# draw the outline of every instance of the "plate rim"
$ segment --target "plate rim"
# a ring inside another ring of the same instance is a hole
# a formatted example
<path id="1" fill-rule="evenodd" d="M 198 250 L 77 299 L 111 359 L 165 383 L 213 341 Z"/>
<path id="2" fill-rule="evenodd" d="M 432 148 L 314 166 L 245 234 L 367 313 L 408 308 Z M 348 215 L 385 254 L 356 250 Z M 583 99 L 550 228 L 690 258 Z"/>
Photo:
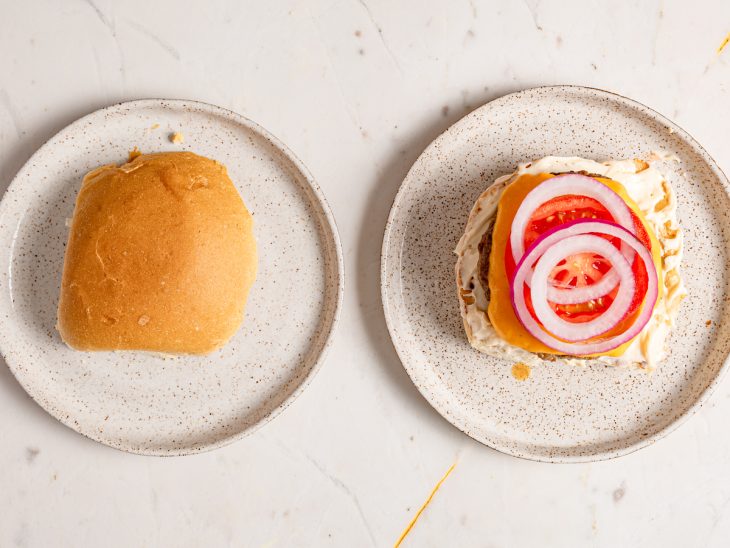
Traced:
<path id="1" fill-rule="evenodd" d="M 252 434 L 276 418 L 299 397 L 312 381 L 322 367 L 332 345 L 341 314 L 344 298 L 345 268 L 341 241 L 335 218 L 322 190 L 304 163 L 277 137 L 258 123 L 234 111 L 214 104 L 196 100 L 175 98 L 171 99 L 149 97 L 114 103 L 88 113 L 71 122 L 45 141 L 28 159 L 16 173 L 0 199 L 0 218 L 8 208 L 9 197 L 21 178 L 30 170 L 35 159 L 46 149 L 93 117 L 119 113 L 125 109 L 147 108 L 152 106 L 183 109 L 187 106 L 191 106 L 202 112 L 221 116 L 242 126 L 264 138 L 299 172 L 310 189 L 315 202 L 319 207 L 321 215 L 317 215 L 323 222 L 322 230 L 331 240 L 328 246 L 334 249 L 333 271 L 335 275 L 337 287 L 334 293 L 334 305 L 321 348 L 310 369 L 297 385 L 281 403 L 251 425 L 239 431 L 211 442 L 193 447 L 181 447 L 169 451 L 117 445 L 80 429 L 73 421 L 73 415 L 57 416 L 40 401 L 38 393 L 30 390 L 23 381 L 23 376 L 18 370 L 13 359 L 8 359 L 5 329 L 0 329 L 0 353 L 12 375 L 30 398 L 50 416 L 75 432 L 103 445 L 122 452 L 146 456 L 175 457 L 199 454 L 220 448 L 240 440 Z"/>
<path id="2" fill-rule="evenodd" d="M 730 352 L 714 377 L 688 408 L 671 422 L 653 434 L 619 449 L 588 454 L 558 455 L 540 454 L 517 450 L 493 440 L 478 439 L 468 431 L 468 426 L 433 403 L 426 390 L 419 385 L 399 346 L 395 332 L 395 321 L 388 304 L 387 285 L 388 254 L 392 231 L 401 201 L 408 189 L 406 184 L 420 160 L 437 143 L 445 139 L 459 127 L 466 124 L 478 112 L 484 112 L 521 96 L 540 92 L 557 93 L 569 91 L 601 97 L 636 109 L 668 127 L 690 145 L 693 150 L 700 155 L 714 174 L 724 185 L 726 193 L 730 196 L 730 182 L 716 161 L 692 135 L 662 114 L 640 102 L 615 92 L 595 87 L 567 84 L 558 84 L 526 88 L 500 96 L 483 104 L 459 119 L 438 135 L 424 148 L 406 174 L 393 201 L 385 227 L 381 252 L 380 284 L 381 288 L 381 300 L 389 335 L 402 365 L 421 395 L 443 419 L 474 440 L 501 453 L 530 461 L 549 463 L 582 463 L 604 461 L 627 455 L 651 445 L 668 435 L 684 424 L 707 402 L 730 368 Z"/>

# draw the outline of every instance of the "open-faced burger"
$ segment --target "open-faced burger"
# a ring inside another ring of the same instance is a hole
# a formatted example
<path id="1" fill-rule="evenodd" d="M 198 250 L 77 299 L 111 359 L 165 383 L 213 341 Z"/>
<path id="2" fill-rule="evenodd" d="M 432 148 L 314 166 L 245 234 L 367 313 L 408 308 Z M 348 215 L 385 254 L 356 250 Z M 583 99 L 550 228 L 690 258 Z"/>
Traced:
<path id="1" fill-rule="evenodd" d="M 641 159 L 599 162 L 573 157 L 549 157 L 519 166 L 514 173 L 498 178 L 476 201 L 457 249 L 456 275 L 461 312 L 467 337 L 474 348 L 490 355 L 532 365 L 557 359 L 581 365 L 592 359 L 608 365 L 630 365 L 652 370 L 665 357 L 666 343 L 685 293 L 679 270 L 682 253 L 682 236 L 676 218 L 676 198 L 669 184 L 657 169 Z"/>

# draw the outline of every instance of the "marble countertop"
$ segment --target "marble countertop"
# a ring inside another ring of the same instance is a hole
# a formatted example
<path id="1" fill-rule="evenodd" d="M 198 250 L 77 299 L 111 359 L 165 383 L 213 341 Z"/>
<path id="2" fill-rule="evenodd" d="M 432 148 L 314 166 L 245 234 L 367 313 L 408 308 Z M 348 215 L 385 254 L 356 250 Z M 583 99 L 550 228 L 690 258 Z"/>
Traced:
<path id="1" fill-rule="evenodd" d="M 4 364 L 0 364 L 0 546 L 392 546 L 449 465 L 459 462 L 404 542 L 404 546 L 528 547 L 533 546 L 726 546 L 730 537 L 730 382 L 723 383 L 705 407 L 679 430 L 650 447 L 617 460 L 583 465 L 551 465 L 518 460 L 479 445 L 443 420 L 416 391 L 395 354 L 384 323 L 379 290 L 380 244 L 390 204 L 409 166 L 432 139 L 467 112 L 500 95 L 535 85 L 576 84 L 608 89 L 636 99 L 666 115 L 693 134 L 726 170 L 730 168 L 726 121 L 730 118 L 730 50 L 716 51 L 730 30 L 730 3 L 724 0 L 619 2 L 544 0 L 280 0 L 267 2 L 0 1 L 0 186 L 4 189 L 20 167 L 43 142 L 77 117 L 117 101 L 148 97 L 189 98 L 217 104 L 251 117 L 280 138 L 304 161 L 322 187 L 338 221 L 348 274 L 342 319 L 325 366 L 302 396 L 277 419 L 247 439 L 210 453 L 177 459 L 128 455 L 87 440 L 53 420 L 24 393 Z"/>

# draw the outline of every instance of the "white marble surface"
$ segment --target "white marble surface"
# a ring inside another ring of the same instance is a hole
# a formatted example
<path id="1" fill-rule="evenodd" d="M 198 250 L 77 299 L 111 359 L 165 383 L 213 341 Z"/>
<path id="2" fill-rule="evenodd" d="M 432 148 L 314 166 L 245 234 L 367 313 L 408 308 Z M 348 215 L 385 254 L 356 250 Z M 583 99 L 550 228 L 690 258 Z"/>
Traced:
<path id="1" fill-rule="evenodd" d="M 727 121 L 730 117 L 730 47 L 720 56 L 716 51 L 730 27 L 730 4 L 725 0 L 672 1 L 454 0 L 322 0 L 198 2 L 25 1 L 1 0 L 0 5 L 0 185 L 4 188 L 38 145 L 75 118 L 112 102 L 143 97 L 191 98 L 218 104 L 255 119 L 287 143 L 319 180 L 338 219 L 347 267 L 346 301 L 335 344 L 321 372 L 299 400 L 269 426 L 237 444 L 200 456 L 162 459 L 133 456 L 93 443 L 57 423 L 27 397 L 4 365 L 0 365 L 0 546 L 391 546 L 442 474 L 458 458 L 458 465 L 409 536 L 405 546 L 525 547 L 530 546 L 727 546 L 730 538 L 730 380 L 722 384 L 708 405 L 673 435 L 642 451 L 614 461 L 583 465 L 548 465 L 518 460 L 485 448 L 457 431 L 432 410 L 409 381 L 388 339 L 379 298 L 378 275 L 381 237 L 390 203 L 411 162 L 436 135 L 475 106 L 507 92 L 542 84 L 570 83 L 605 88 L 633 97 L 669 116 L 695 136 L 726 169 L 730 168 Z"/>

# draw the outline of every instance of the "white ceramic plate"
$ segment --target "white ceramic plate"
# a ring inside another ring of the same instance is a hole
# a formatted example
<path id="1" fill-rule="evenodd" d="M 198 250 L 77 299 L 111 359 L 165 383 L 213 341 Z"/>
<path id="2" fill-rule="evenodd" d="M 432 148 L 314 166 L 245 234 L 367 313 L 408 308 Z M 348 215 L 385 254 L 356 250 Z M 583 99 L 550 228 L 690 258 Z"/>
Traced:
<path id="1" fill-rule="evenodd" d="M 713 160 L 686 132 L 647 107 L 605 91 L 571 86 L 535 88 L 500 98 L 469 114 L 439 137 L 421 155 L 408 174 L 394 202 L 385 234 L 382 258 L 382 298 L 390 333 L 405 368 L 425 398 L 451 423 L 482 443 L 515 456 L 553 462 L 601 460 L 625 454 L 658 440 L 688 417 L 709 395 L 727 366 L 730 347 L 730 276 L 730 201 L 728 181 Z M 678 194 L 678 216 L 685 235 L 685 256 L 681 270 L 689 293 L 682 306 L 678 326 L 670 340 L 670 356 L 654 374 L 595 365 L 583 369 L 557 364 L 535 368 L 527 381 L 519 382 L 512 377 L 510 363 L 486 356 L 469 347 L 463 330 L 454 281 L 455 248 L 475 199 L 497 176 L 512 172 L 519 163 L 550 155 L 579 156 L 598 160 L 640 157 L 659 150 L 676 155 L 681 163 L 666 162 L 659 166 Z"/>
<path id="2" fill-rule="evenodd" d="M 281 143 L 256 124 L 233 112 L 198 102 L 167 100 L 141 100 L 116 105 L 93 113 L 68 126 L 37 151 L 17 175 L 0 204 L 0 349 L 14 375 L 27 392 L 47 411 L 69 427 L 97 441 L 125 451 L 159 455 L 181 455 L 214 448 L 246 435 L 276 415 L 302 391 L 321 363 L 339 312 L 343 288 L 343 267 L 340 244 L 333 218 L 319 189 L 303 165 Z M 124 162 L 135 145 L 143 152 L 189 150 L 223 162 L 253 215 L 259 251 L 259 272 L 247 304 L 244 325 L 223 349 L 205 357 L 162 358 L 136 352 L 81 353 L 67 349 L 54 328 L 67 230 L 64 219 L 71 217 L 82 176 L 97 165 Z M 171 131 L 183 132 L 184 144 L 174 145 L 167 139 Z"/>

